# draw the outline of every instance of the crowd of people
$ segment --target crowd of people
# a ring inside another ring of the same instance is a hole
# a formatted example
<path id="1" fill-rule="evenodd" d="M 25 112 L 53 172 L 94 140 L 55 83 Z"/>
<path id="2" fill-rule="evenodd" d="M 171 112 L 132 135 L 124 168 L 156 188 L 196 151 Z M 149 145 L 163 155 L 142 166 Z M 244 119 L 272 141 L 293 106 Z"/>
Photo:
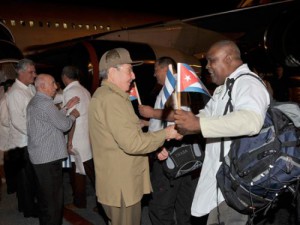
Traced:
<path id="1" fill-rule="evenodd" d="M 65 87 L 59 94 L 57 82 L 52 75 L 43 73 L 37 75 L 34 62 L 28 59 L 21 59 L 16 66 L 16 80 L 7 80 L 3 85 L 5 92 L 0 101 L 1 130 L 0 148 L 3 155 L 4 172 L 6 181 L 8 194 L 16 193 L 18 201 L 18 209 L 26 217 L 38 217 L 40 225 L 62 225 L 64 207 L 71 209 L 87 207 L 85 179 L 89 178 L 96 195 L 95 206 L 103 208 L 110 225 L 139 225 L 141 221 L 142 199 L 145 194 L 150 194 L 149 209 L 149 216 L 153 225 L 191 225 L 193 217 L 208 216 L 206 224 L 246 225 L 249 217 L 240 213 L 228 206 L 221 192 L 217 187 L 216 174 L 221 163 L 220 156 L 228 154 L 232 137 L 257 134 L 262 127 L 266 111 L 270 102 L 270 94 L 261 81 L 250 76 L 244 76 L 236 81 L 231 93 L 233 112 L 225 112 L 225 106 L 228 100 L 227 86 L 230 80 L 246 73 L 258 76 L 242 61 L 240 49 L 233 41 L 223 40 L 215 43 L 210 47 L 206 55 L 207 63 L 206 67 L 212 82 L 217 86 L 210 97 L 184 92 L 180 109 L 175 108 L 172 96 L 162 108 L 161 103 L 163 89 L 158 93 L 154 107 L 145 105 L 138 105 L 139 116 L 137 115 L 129 98 L 129 91 L 135 78 L 134 67 L 140 65 L 142 61 L 133 61 L 127 49 L 115 48 L 103 53 L 99 63 L 101 84 L 92 96 L 88 90 L 80 84 L 80 70 L 74 66 L 65 66 L 61 73 L 61 80 Z M 172 180 L 163 173 L 162 165 L 168 157 L 168 149 L 187 143 L 199 145 L 205 155 L 202 168 Z M 164 86 L 170 64 L 176 74 L 176 62 L 171 57 L 165 56 L 157 59 L 153 69 L 158 85 Z M 63 195 L 63 161 L 70 156 L 71 162 L 70 177 L 73 194 L 73 203 L 64 206 Z M 281 95 L 277 95 L 277 89 L 274 85 L 274 98 L 280 100 Z M 221 151 L 221 143 L 224 138 L 224 151 Z M 147 120 L 147 132 L 142 128 Z M 277 83 L 282 82 L 278 75 Z"/>

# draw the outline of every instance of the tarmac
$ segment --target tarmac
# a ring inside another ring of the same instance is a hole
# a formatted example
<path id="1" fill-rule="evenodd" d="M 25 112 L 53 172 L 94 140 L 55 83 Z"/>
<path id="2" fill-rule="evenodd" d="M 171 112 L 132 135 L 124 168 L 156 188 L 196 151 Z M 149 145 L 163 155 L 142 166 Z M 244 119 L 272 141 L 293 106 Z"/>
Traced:
<path id="1" fill-rule="evenodd" d="M 93 210 L 96 205 L 94 190 L 88 181 L 87 184 L 87 208 L 83 209 L 73 209 L 75 210 L 64 209 L 63 225 L 107 225 L 103 211 L 96 212 Z M 253 222 L 253 225 L 300 225 L 300 223 L 296 223 L 296 207 L 292 205 L 293 201 L 290 195 L 285 195 L 281 197 L 278 206 L 268 211 L 267 215 L 261 215 L 256 217 Z M 23 214 L 18 211 L 16 194 L 7 194 L 6 189 L 6 183 L 1 184 L 0 201 L 0 225 L 39 225 L 38 218 L 24 218 Z M 67 172 L 64 172 L 64 203 L 68 204 L 72 202 L 72 194 L 69 180 L 69 176 Z M 142 216 L 141 225 L 152 225 L 148 215 L 148 201 L 151 195 L 147 195 L 143 198 L 142 205 Z M 205 225 L 207 217 L 205 216 L 200 218 L 192 217 L 192 225 Z"/>
<path id="2" fill-rule="evenodd" d="M 83 209 L 73 209 L 75 210 L 64 209 L 63 225 L 107 225 L 105 218 L 101 212 L 96 212 L 93 210 L 96 206 L 95 195 L 95 191 L 88 181 L 87 183 L 87 208 Z M 25 218 L 22 213 L 18 211 L 17 199 L 16 194 L 7 194 L 6 187 L 6 183 L 1 184 L 0 209 L 0 225 L 39 225 L 38 218 Z M 64 203 L 67 204 L 72 203 L 72 193 L 70 184 L 69 180 L 69 176 L 67 172 L 64 172 Z M 142 216 L 142 221 L 141 225 L 152 225 L 148 216 L 148 207 L 143 205 Z"/>

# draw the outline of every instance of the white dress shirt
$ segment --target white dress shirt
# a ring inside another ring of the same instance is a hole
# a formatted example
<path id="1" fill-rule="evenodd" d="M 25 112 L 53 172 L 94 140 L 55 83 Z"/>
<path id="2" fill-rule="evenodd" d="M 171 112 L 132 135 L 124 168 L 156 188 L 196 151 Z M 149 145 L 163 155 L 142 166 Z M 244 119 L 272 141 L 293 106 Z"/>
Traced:
<path id="1" fill-rule="evenodd" d="M 155 131 L 163 129 L 164 127 L 163 121 L 159 119 L 151 118 L 150 117 L 148 131 L 152 132 Z M 155 104 L 154 105 L 154 109 L 161 109 L 160 104 L 162 97 L 163 93 L 163 89 L 161 89 L 161 90 L 156 98 Z"/>
<path id="2" fill-rule="evenodd" d="M 92 158 L 92 154 L 90 141 L 89 137 L 88 118 L 88 109 L 91 97 L 90 92 L 85 88 L 77 81 L 73 81 L 73 82 L 66 86 L 63 91 L 63 106 L 73 97 L 77 96 L 80 98 L 80 102 L 74 107 L 79 111 L 80 115 L 76 120 L 76 125 L 75 130 L 72 141 L 73 147 L 75 149 L 79 152 L 82 162 L 84 162 Z M 75 160 L 71 154 L 71 161 L 74 162 Z M 70 112 L 74 109 L 72 108 L 67 112 Z"/>
<path id="3" fill-rule="evenodd" d="M 152 118 L 149 120 L 149 124 L 148 131 L 152 132 L 164 129 L 164 121 L 159 119 Z M 172 109 L 176 109 L 178 107 L 176 106 L 177 102 L 176 95 L 173 93 L 169 98 L 166 103 L 170 107 L 172 107 Z M 162 109 L 160 104 L 164 93 L 163 94 L 163 90 L 164 92 L 163 87 L 157 96 L 156 99 L 154 106 L 154 109 Z M 186 111 L 190 111 L 190 107 L 187 106 L 188 102 L 187 102 L 186 98 L 181 98 L 181 109 Z M 175 122 L 170 122 L 170 121 L 166 124 L 167 126 L 175 124 Z"/>
<path id="4" fill-rule="evenodd" d="M 28 139 L 27 135 L 26 120 L 26 109 L 29 102 L 36 92 L 35 87 L 31 84 L 27 86 L 17 79 L 16 79 L 10 90 L 8 91 L 7 100 L 9 112 L 11 119 L 11 124 L 9 134 L 9 147 L 10 149 L 18 147 L 22 147 L 27 146 Z"/>
<path id="5" fill-rule="evenodd" d="M 229 97 L 226 89 L 226 85 L 222 85 L 216 88 L 212 97 L 203 110 L 199 112 L 202 135 L 207 139 L 205 152 L 205 156 L 200 177 L 193 200 L 191 212 L 193 216 L 199 217 L 208 214 L 214 208 L 224 200 L 222 193 L 217 187 L 216 174 L 221 164 L 220 157 L 221 137 L 234 137 L 242 135 L 253 135 L 259 132 L 263 124 L 266 112 L 270 102 L 269 94 L 264 86 L 258 79 L 245 75 L 236 80 L 231 93 L 234 111 L 223 116 L 224 110 Z M 228 78 L 235 78 L 240 75 L 251 72 L 245 63 L 234 72 Z M 226 138 L 224 144 L 224 155 L 228 154 L 231 142 Z"/>
<path id="6" fill-rule="evenodd" d="M 7 103 L 7 94 L 6 92 L 0 100 L 0 150 L 5 151 L 9 150 L 8 149 L 8 145 L 9 133 L 10 120 Z"/>

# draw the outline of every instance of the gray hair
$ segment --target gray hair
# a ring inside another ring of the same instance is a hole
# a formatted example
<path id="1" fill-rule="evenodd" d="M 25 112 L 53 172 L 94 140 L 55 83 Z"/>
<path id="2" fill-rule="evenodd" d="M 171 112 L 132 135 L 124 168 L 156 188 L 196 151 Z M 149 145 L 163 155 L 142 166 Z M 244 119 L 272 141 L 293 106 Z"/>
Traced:
<path id="1" fill-rule="evenodd" d="M 16 68 L 15 68 L 17 73 L 19 73 L 19 71 L 24 71 L 26 70 L 28 65 L 36 66 L 35 65 L 35 64 L 32 60 L 25 58 L 21 60 L 20 59 L 16 66 Z"/>
<path id="2" fill-rule="evenodd" d="M 45 78 L 50 76 L 51 78 L 52 76 L 48 74 L 39 74 L 36 78 L 34 84 L 37 90 L 41 90 L 40 89 L 43 85 L 44 87 L 46 83 L 46 79 Z"/>
<path id="3" fill-rule="evenodd" d="M 99 75 L 100 80 L 102 78 L 103 79 L 107 79 L 108 78 L 107 74 L 108 76 L 108 69 L 103 69 L 105 70 L 100 70 Z"/>
<path id="4" fill-rule="evenodd" d="M 110 69 L 103 69 L 105 70 L 100 70 L 99 75 L 100 80 L 102 78 L 103 79 L 107 79 L 108 77 L 108 70 Z M 121 64 L 117 64 L 119 65 L 112 66 L 115 68 L 120 69 Z"/>

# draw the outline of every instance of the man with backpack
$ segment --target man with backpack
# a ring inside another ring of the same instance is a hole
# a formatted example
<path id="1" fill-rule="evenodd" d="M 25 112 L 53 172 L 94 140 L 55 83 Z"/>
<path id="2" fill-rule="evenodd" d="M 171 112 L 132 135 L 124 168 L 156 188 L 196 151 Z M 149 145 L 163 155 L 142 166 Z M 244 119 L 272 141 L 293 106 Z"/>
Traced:
<path id="1" fill-rule="evenodd" d="M 152 197 L 149 203 L 149 215 L 152 225 L 159 225 L 174 224 L 176 220 L 176 225 L 188 225 L 192 224 L 192 219 L 190 210 L 194 193 L 195 191 L 199 176 L 200 168 L 175 178 L 171 176 L 164 170 L 164 166 L 167 164 L 166 160 L 159 159 L 154 156 L 164 148 L 167 148 L 169 152 L 175 147 L 182 146 L 193 143 L 198 146 L 204 142 L 200 135 L 193 135 L 179 141 L 173 141 L 166 143 L 152 155 L 153 161 L 151 173 L 151 182 L 153 190 Z M 149 131 L 156 131 L 164 128 L 165 125 L 173 124 L 173 105 L 174 103 L 171 96 L 162 110 L 160 104 L 163 98 L 164 90 L 163 86 L 166 82 L 169 65 L 171 65 L 174 73 L 176 73 L 177 65 L 172 57 L 164 56 L 157 59 L 155 65 L 155 75 L 158 84 L 162 86 L 162 87 L 156 99 L 154 107 L 143 105 L 139 105 L 139 114 L 145 118 L 150 118 L 149 125 Z M 209 98 L 205 95 L 197 93 L 187 93 L 182 93 L 182 105 L 185 109 L 190 110 L 195 113 L 204 107 Z"/>
<path id="2" fill-rule="evenodd" d="M 243 76 L 236 80 L 231 92 L 228 95 L 228 85 L 232 85 L 231 81 L 243 74 L 252 74 L 256 76 L 241 59 L 240 50 L 234 42 L 227 40 L 223 40 L 217 42 L 211 46 L 207 53 L 207 68 L 214 83 L 218 85 L 212 97 L 203 110 L 200 110 L 197 116 L 189 112 L 181 110 L 176 110 L 174 117 L 177 128 L 181 134 L 189 134 L 201 132 L 203 136 L 207 139 L 205 152 L 205 156 L 199 181 L 197 186 L 192 205 L 192 215 L 199 217 L 209 214 L 207 224 L 242 225 L 247 224 L 248 216 L 240 213 L 227 205 L 221 192 L 217 187 L 217 183 L 216 174 L 222 162 L 223 157 L 227 155 L 229 151 L 231 142 L 230 138 L 245 135 L 249 136 L 257 134 L 261 130 L 268 107 L 270 103 L 270 98 L 268 93 L 262 82 L 252 76 Z M 231 94 L 232 111 L 226 108 L 227 103 Z"/>

